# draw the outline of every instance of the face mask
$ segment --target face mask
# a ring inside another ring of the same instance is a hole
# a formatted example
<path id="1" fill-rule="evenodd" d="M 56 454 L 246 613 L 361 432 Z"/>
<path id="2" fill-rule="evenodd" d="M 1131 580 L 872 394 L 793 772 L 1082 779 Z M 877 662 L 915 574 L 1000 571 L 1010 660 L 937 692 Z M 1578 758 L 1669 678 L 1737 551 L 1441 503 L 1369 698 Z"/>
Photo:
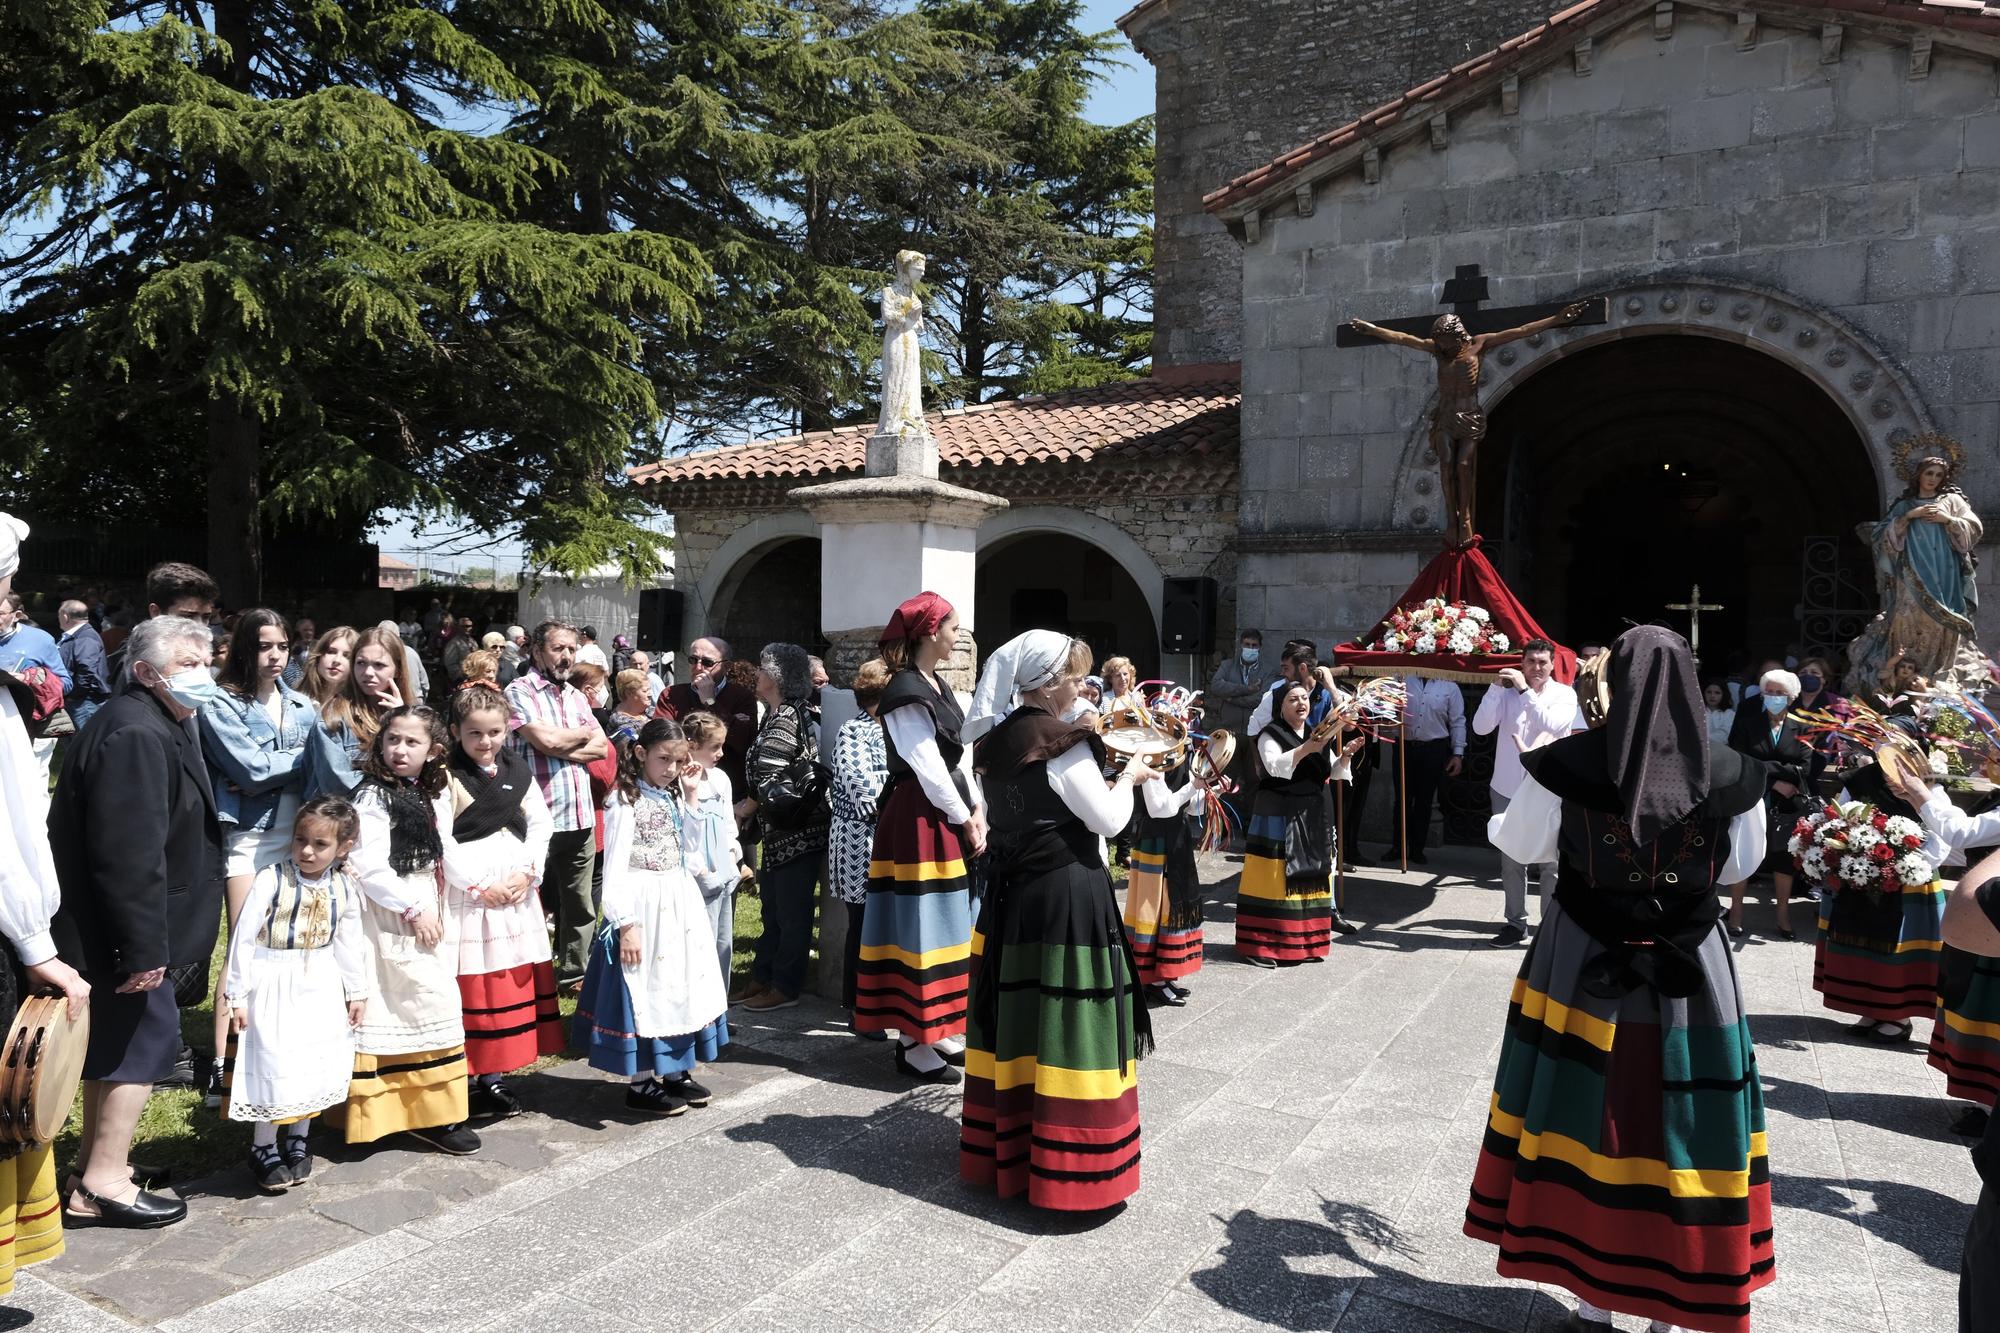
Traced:
<path id="1" fill-rule="evenodd" d="M 183 671 L 171 677 L 164 678 L 162 682 L 167 693 L 181 707 L 198 712 L 203 705 L 220 696 L 220 690 L 207 668 L 196 667 Z"/>
<path id="2" fill-rule="evenodd" d="M 1800 680 L 1803 692 L 1808 693 L 1815 693 L 1823 686 L 1823 677 L 1813 673 L 1801 674 Z"/>
<path id="3" fill-rule="evenodd" d="M 1256 647 L 1244 647 L 1241 651 L 1241 660 L 1247 665 L 1255 665 L 1260 659 L 1260 649 Z"/>
<path id="4" fill-rule="evenodd" d="M 1785 711 L 1791 701 L 1783 695 L 1762 695 L 1764 709 L 1770 714 L 1776 715 Z"/>

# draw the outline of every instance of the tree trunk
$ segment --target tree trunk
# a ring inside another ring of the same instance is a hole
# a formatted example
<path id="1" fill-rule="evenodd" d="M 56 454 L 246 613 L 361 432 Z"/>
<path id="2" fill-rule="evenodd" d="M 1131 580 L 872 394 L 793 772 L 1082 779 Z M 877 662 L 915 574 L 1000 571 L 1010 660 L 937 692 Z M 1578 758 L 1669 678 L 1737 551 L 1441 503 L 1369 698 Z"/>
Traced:
<path id="1" fill-rule="evenodd" d="M 990 350 L 985 313 L 986 296 L 984 284 L 977 279 L 967 278 L 963 314 L 963 351 L 964 373 L 967 382 L 965 400 L 969 406 L 984 402 L 983 392 L 987 385 Z"/>
<path id="2" fill-rule="evenodd" d="M 218 582 L 224 606 L 233 611 L 262 603 L 260 503 L 261 493 L 260 423 L 255 413 L 234 399 L 210 398 L 208 416 L 209 469 L 208 474 L 208 572 Z"/>

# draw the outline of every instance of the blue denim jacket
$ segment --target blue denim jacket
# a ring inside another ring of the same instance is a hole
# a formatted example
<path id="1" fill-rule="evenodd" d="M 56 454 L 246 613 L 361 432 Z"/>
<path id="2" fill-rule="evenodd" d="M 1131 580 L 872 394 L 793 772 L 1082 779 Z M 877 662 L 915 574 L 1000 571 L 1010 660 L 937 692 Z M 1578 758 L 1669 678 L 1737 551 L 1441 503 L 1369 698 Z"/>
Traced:
<path id="1" fill-rule="evenodd" d="M 283 794 L 304 795 L 308 771 L 308 747 L 317 728 L 317 709 L 308 697 L 281 684 L 277 687 L 284 702 L 277 727 L 259 701 L 224 693 L 198 713 L 204 755 L 211 774 L 219 822 L 240 831 L 268 831 Z"/>

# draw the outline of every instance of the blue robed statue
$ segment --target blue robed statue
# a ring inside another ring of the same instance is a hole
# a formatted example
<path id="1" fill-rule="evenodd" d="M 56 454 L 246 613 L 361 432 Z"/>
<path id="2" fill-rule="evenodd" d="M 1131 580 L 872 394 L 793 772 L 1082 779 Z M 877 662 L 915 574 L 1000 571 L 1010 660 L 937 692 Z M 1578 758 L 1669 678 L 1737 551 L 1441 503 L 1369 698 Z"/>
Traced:
<path id="1" fill-rule="evenodd" d="M 1959 684 L 1984 684 L 1989 678 L 1986 660 L 1976 643 L 1974 619 L 1978 605 L 1973 552 L 1982 535 L 1982 523 L 1953 479 L 1958 451 L 1954 444 L 1943 442 L 1947 447 L 1934 451 L 1918 448 L 1903 470 L 1908 485 L 1879 523 L 1862 526 L 1861 535 L 1872 547 L 1882 610 L 1849 648 L 1850 688 L 1880 690 L 1897 655 L 1913 663 L 1923 678 Z"/>

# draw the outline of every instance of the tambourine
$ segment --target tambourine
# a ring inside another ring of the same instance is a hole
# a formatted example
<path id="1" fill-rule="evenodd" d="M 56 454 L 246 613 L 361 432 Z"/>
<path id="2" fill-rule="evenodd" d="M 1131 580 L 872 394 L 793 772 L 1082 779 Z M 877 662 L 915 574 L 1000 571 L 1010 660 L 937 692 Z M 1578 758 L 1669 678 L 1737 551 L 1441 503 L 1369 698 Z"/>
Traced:
<path id="1" fill-rule="evenodd" d="M 1218 728 L 1208 734 L 1202 745 L 1197 748 L 1191 762 L 1194 776 L 1213 782 L 1225 776 L 1236 750 L 1236 736 L 1227 729 Z"/>
<path id="2" fill-rule="evenodd" d="M 1611 649 L 1607 647 L 1587 661 L 1580 660 L 1575 689 L 1586 725 L 1591 729 L 1599 728 L 1607 719 L 1611 703 L 1609 676 Z"/>
<path id="3" fill-rule="evenodd" d="M 33 995 L 22 1003 L 0 1051 L 0 1143 L 39 1144 L 53 1140 L 65 1124 L 73 1106 L 88 1046 L 90 1025 L 88 1008 L 76 1020 L 69 1017 L 67 1000 L 61 995 Z"/>
<path id="4" fill-rule="evenodd" d="M 1913 779 L 1926 784 L 1934 780 L 1927 760 L 1917 745 L 1911 740 L 1893 736 L 1874 748 L 1874 756 L 1891 789 L 1900 792 L 1906 780 Z"/>
<path id="5" fill-rule="evenodd" d="M 1186 757 L 1189 744 L 1187 724 L 1181 719 L 1129 703 L 1099 716 L 1098 730 L 1107 751 L 1114 758 L 1128 761 L 1135 756 L 1141 757 L 1148 766 L 1162 773 L 1172 770 Z"/>

